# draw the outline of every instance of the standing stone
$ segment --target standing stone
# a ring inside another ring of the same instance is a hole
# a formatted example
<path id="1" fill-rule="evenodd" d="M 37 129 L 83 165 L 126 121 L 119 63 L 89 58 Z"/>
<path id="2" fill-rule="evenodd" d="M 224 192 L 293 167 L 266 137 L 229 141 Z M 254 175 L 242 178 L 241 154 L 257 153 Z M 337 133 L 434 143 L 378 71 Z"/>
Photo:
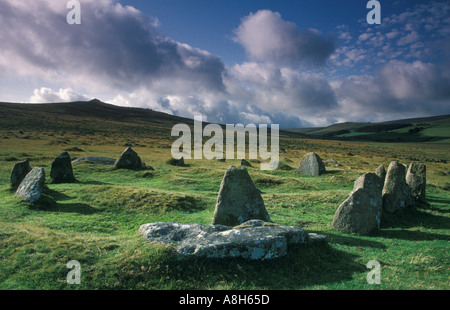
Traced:
<path id="1" fill-rule="evenodd" d="M 383 183 L 384 184 L 385 179 L 386 175 L 386 171 L 384 165 L 380 165 L 376 170 L 375 173 L 378 177 L 379 176 Z"/>
<path id="2" fill-rule="evenodd" d="M 305 155 L 304 155 L 300 162 L 299 167 L 298 165 L 297 173 L 309 176 L 318 176 L 322 174 L 326 171 L 325 165 L 322 160 L 316 153 L 312 152 L 309 153 Z"/>
<path id="3" fill-rule="evenodd" d="M 115 168 L 118 169 L 127 169 L 138 170 L 142 169 L 142 163 L 141 159 L 138 155 L 131 147 L 127 147 L 127 149 L 123 152 L 119 158 L 115 163 Z"/>
<path id="4" fill-rule="evenodd" d="M 11 188 L 15 189 L 16 190 L 27 174 L 32 170 L 29 163 L 29 160 L 25 160 L 25 161 L 17 163 L 14 166 L 11 173 L 10 180 Z"/>
<path id="5" fill-rule="evenodd" d="M 231 166 L 226 172 L 222 181 L 218 196 L 217 202 L 212 223 L 214 225 L 218 224 L 232 226 L 238 225 L 246 221 L 253 219 L 257 219 L 269 222 L 270 218 L 266 210 L 264 202 L 260 193 L 254 184 L 246 168 L 244 167 L 235 167 Z"/>
<path id="6" fill-rule="evenodd" d="M 426 184 L 426 165 L 422 163 L 418 163 L 412 162 L 409 166 L 406 175 L 406 183 L 410 186 L 412 195 L 416 200 L 421 202 L 425 202 Z"/>
<path id="7" fill-rule="evenodd" d="M 31 203 L 35 203 L 39 199 L 44 188 L 45 180 L 45 173 L 44 168 L 36 167 L 30 171 L 26 176 L 19 186 L 16 192 L 16 195 L 21 197 L 27 202 Z"/>
<path id="8" fill-rule="evenodd" d="M 383 184 L 380 178 L 374 173 L 366 173 L 360 177 L 355 181 L 353 190 L 350 195 L 338 208 L 335 214 L 332 224 L 334 229 L 346 231 L 361 234 L 367 234 L 374 230 L 379 228 L 380 224 L 382 208 L 382 190 Z"/>
<path id="9" fill-rule="evenodd" d="M 387 172 L 383 190 L 383 209 L 389 212 L 393 213 L 401 209 L 414 206 L 414 201 L 411 194 L 411 190 L 409 186 L 406 182 L 406 170 L 405 166 L 397 161 L 392 161 L 389 166 Z"/>
<path id="10" fill-rule="evenodd" d="M 70 183 L 75 181 L 75 176 L 74 178 L 73 172 L 70 155 L 66 151 L 57 156 L 54 160 L 51 165 L 50 177 L 54 183 Z"/>

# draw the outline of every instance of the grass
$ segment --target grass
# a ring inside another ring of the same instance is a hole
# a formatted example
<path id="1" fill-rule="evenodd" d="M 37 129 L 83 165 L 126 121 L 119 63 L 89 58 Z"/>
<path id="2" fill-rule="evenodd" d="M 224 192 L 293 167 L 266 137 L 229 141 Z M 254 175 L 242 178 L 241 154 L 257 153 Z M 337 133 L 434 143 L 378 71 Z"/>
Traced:
<path id="1" fill-rule="evenodd" d="M 289 135 L 283 136 L 280 145 L 286 153 L 280 159 L 294 170 L 260 171 L 258 162 L 252 162 L 253 168 L 248 168 L 250 175 L 261 192 L 272 221 L 279 224 L 300 226 L 307 231 L 325 234 L 330 238 L 327 245 L 296 248 L 285 257 L 270 261 L 258 262 L 235 259 L 214 260 L 195 258 L 184 260 L 177 259 L 172 247 L 147 243 L 137 233 L 139 226 L 148 222 L 170 221 L 207 224 L 211 223 L 218 191 L 224 173 L 231 164 L 238 165 L 238 159 L 224 162 L 201 160 L 186 160 L 186 167 L 177 167 L 165 163 L 170 157 L 170 150 L 162 146 L 170 143 L 155 136 L 136 138 L 132 135 L 77 134 L 68 130 L 62 135 L 60 131 L 27 131 L 24 136 L 6 128 L 0 132 L 0 289 L 164 289 L 235 289 L 239 290 L 258 289 L 311 289 L 315 290 L 328 289 L 348 290 L 357 289 L 449 289 L 450 179 L 442 172 L 450 170 L 447 144 L 353 142 L 304 139 Z M 393 220 L 371 235 L 363 236 L 335 231 L 331 227 L 333 216 L 340 203 L 346 199 L 356 178 L 365 172 L 374 171 L 379 164 L 388 165 L 392 159 L 405 163 L 416 160 L 427 163 L 427 199 L 430 206 L 418 208 L 416 212 Z M 48 178 L 51 161 L 65 149 L 71 149 L 70 154 L 77 157 L 93 155 L 117 158 L 130 141 L 139 146 L 133 147 L 153 171 L 114 170 L 109 166 L 81 163 L 73 165 L 78 182 L 70 184 L 48 184 L 44 194 L 37 205 L 25 204 L 9 190 L 9 174 L 15 162 L 28 158 L 32 167 L 43 166 Z M 297 176 L 295 169 L 301 157 L 312 149 L 325 160 L 333 157 L 342 167 L 327 164 L 327 173 L 319 177 Z M 71 260 L 79 260 L 82 270 L 81 285 L 71 286 L 66 283 L 67 263 Z M 369 285 L 366 280 L 368 270 L 365 265 L 371 260 L 379 260 L 381 268 L 381 285 Z"/>

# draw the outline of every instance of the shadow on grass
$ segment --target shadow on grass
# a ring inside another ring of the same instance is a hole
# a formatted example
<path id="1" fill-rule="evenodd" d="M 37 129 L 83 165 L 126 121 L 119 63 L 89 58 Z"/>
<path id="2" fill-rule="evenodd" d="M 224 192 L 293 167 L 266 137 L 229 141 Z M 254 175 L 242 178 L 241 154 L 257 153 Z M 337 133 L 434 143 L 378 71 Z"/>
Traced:
<path id="1" fill-rule="evenodd" d="M 387 230 L 381 229 L 383 230 L 378 231 L 377 236 L 379 236 L 390 239 L 400 239 L 414 241 L 433 241 L 437 240 L 450 241 L 450 236 L 446 235 L 439 234 L 419 231 L 406 230 L 400 229 L 402 230 Z"/>
<path id="2" fill-rule="evenodd" d="M 59 203 L 54 200 L 50 197 L 42 197 L 36 204 L 32 205 L 31 209 L 40 210 L 38 211 L 56 212 L 73 213 L 77 213 L 85 215 L 88 215 L 96 213 L 100 211 L 87 204 L 81 203 Z"/>
<path id="3" fill-rule="evenodd" d="M 430 205 L 432 210 L 444 213 L 448 213 L 450 212 L 450 208 L 446 209 L 442 209 L 441 207 L 446 207 L 450 206 L 450 199 L 440 198 L 432 196 L 427 196 L 426 200 Z M 443 206 L 436 206 L 437 204 Z"/>
<path id="4" fill-rule="evenodd" d="M 113 184 L 105 182 L 92 180 L 88 180 L 86 181 L 79 181 L 78 183 L 85 185 L 111 185 Z"/>
<path id="5" fill-rule="evenodd" d="M 324 175 L 342 175 L 343 173 L 343 171 L 341 170 L 330 169 L 330 170 L 327 169 L 326 171 L 321 174 Z"/>
<path id="6" fill-rule="evenodd" d="M 60 192 L 47 188 L 46 187 L 44 192 L 36 203 L 31 206 L 31 209 L 42 211 L 56 212 L 60 212 L 77 213 L 86 215 L 93 214 L 100 211 L 87 204 L 81 203 L 59 203 L 59 201 L 65 201 L 69 200 L 73 198 Z"/>
<path id="7" fill-rule="evenodd" d="M 366 266 L 354 261 L 359 257 L 336 249 L 326 244 L 319 245 L 300 246 L 289 250 L 289 254 L 283 257 L 271 260 L 263 261 L 248 260 L 240 258 L 215 259 L 201 258 L 177 259 L 173 258 L 168 261 L 167 268 L 158 270 L 157 272 L 147 276 L 165 279 L 173 283 L 177 283 L 175 289 L 240 289 L 244 287 L 248 289 L 262 289 L 275 290 L 300 289 L 318 285 L 326 285 L 346 281 L 355 277 L 355 273 L 363 273 L 367 272 Z M 129 281 L 150 282 L 146 275 L 141 272 Z M 126 279 L 121 277 L 121 284 L 122 288 L 133 287 L 133 283 L 126 283 Z"/>
<path id="8" fill-rule="evenodd" d="M 447 217 L 439 215 L 433 214 L 429 212 L 424 211 L 424 209 L 407 209 L 400 213 L 394 214 L 389 214 L 385 212 L 382 215 L 382 221 L 381 228 L 406 228 L 421 227 L 431 229 L 450 229 L 450 222 Z M 443 209 L 437 209 L 432 206 L 429 210 L 433 212 L 439 211 Z"/>
<path id="9" fill-rule="evenodd" d="M 386 247 L 383 243 L 375 241 L 369 240 L 365 240 L 358 237 L 360 236 L 349 234 L 344 236 L 339 234 L 330 233 L 328 230 L 325 234 L 328 236 L 330 244 L 331 243 L 335 243 L 347 246 L 371 247 L 374 248 L 385 249 Z M 371 236 L 373 235 L 369 235 L 369 237 Z M 317 232 L 320 233 L 322 232 Z"/>

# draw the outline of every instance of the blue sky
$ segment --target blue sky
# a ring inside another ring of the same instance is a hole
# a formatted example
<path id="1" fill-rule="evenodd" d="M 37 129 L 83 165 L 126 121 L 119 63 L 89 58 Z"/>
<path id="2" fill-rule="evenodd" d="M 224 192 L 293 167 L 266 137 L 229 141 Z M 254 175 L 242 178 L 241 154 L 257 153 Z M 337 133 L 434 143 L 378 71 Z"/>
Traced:
<path id="1" fill-rule="evenodd" d="M 31 102 L 60 102 L 97 98 L 113 104 L 149 108 L 190 118 L 202 114 L 208 121 L 226 123 L 279 123 L 281 128 L 319 126 L 346 121 L 379 121 L 450 113 L 450 61 L 450 2 L 446 0 L 424 1 L 398 0 L 381 0 L 381 25 L 369 25 L 365 19 L 369 11 L 364 0 L 318 1 L 286 0 L 122 0 L 80 0 L 81 25 L 69 25 L 66 20 L 68 0 L 45 0 L 25 1 L 1 0 L 0 8 L 0 101 Z"/>

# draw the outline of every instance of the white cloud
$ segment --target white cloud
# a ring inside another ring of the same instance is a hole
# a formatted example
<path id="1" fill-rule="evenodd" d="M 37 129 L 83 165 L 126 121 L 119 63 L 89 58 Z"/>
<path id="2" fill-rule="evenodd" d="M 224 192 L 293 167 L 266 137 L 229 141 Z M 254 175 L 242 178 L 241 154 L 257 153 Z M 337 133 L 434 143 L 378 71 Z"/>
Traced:
<path id="1" fill-rule="evenodd" d="M 191 118 L 201 113 L 207 121 L 225 123 L 279 123 L 283 127 L 320 126 L 343 120 L 380 120 L 388 114 L 402 116 L 406 114 L 417 117 L 418 113 L 439 114 L 449 105 L 450 74 L 441 66 L 415 59 L 427 53 L 427 46 L 419 24 L 407 32 L 399 22 L 421 13 L 397 16 L 387 19 L 388 27 L 358 35 L 351 33 L 349 27 L 339 26 L 339 36 L 346 44 L 335 49 L 335 42 L 314 29 L 301 30 L 293 23 L 283 20 L 280 14 L 267 10 L 259 11 L 244 17 L 235 31 L 235 41 L 243 46 L 249 57 L 248 61 L 228 67 L 216 56 L 206 51 L 172 39 L 160 33 L 158 20 L 145 15 L 137 9 L 109 0 L 83 0 L 82 25 L 70 26 L 65 21 L 66 10 L 64 1 L 54 0 L 24 1 L 1 0 L 0 8 L 0 81 L 26 78 L 34 92 L 29 101 L 38 102 L 54 102 L 84 100 L 94 97 L 122 106 L 137 106 Z M 355 76 L 341 76 L 331 82 L 327 65 L 331 63 L 337 71 L 354 70 Z M 450 50 L 447 38 L 438 37 L 443 54 L 450 60 Z M 435 27 L 436 20 L 424 19 L 423 23 Z M 424 7 L 420 11 L 432 14 Z"/>
<path id="2" fill-rule="evenodd" d="M 283 20 L 279 13 L 268 10 L 261 10 L 243 18 L 240 25 L 235 31 L 235 36 L 234 40 L 243 46 L 251 60 L 262 61 L 292 65 L 302 63 L 306 63 L 314 65 L 322 65 L 334 50 L 334 41 L 330 38 L 325 37 L 317 29 L 309 29 L 302 31 L 294 23 Z"/>
<path id="3" fill-rule="evenodd" d="M 79 94 L 75 92 L 70 88 L 61 89 L 57 92 L 45 87 L 41 87 L 40 89 L 35 89 L 32 96 L 30 98 L 30 103 L 49 103 L 62 102 L 85 101 L 91 99 L 84 95 Z"/>

